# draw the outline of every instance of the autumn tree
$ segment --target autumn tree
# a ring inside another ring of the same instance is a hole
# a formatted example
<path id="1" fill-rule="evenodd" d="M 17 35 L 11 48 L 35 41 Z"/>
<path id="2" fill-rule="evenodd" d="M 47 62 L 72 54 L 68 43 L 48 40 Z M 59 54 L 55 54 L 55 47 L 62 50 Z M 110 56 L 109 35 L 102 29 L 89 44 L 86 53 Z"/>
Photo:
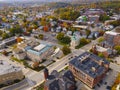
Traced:
<path id="1" fill-rule="evenodd" d="M 44 26 L 43 30 L 46 32 L 48 32 L 48 28 L 49 30 L 48 26 Z"/>
<path id="2" fill-rule="evenodd" d="M 35 61 L 33 64 L 33 68 L 35 68 L 39 67 L 39 62 Z"/>
<path id="3" fill-rule="evenodd" d="M 17 39 L 17 43 L 19 43 L 24 40 L 22 38 L 18 37 Z"/>

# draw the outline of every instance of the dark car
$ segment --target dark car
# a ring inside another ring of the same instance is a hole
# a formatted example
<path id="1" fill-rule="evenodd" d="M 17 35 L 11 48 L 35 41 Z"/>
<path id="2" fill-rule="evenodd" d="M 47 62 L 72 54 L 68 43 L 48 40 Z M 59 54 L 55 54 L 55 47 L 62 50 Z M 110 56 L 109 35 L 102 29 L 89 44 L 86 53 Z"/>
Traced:
<path id="1" fill-rule="evenodd" d="M 97 84 L 98 87 L 100 87 L 100 84 Z"/>
<path id="2" fill-rule="evenodd" d="M 107 90 L 111 90 L 111 87 L 109 86 L 106 87 Z"/>

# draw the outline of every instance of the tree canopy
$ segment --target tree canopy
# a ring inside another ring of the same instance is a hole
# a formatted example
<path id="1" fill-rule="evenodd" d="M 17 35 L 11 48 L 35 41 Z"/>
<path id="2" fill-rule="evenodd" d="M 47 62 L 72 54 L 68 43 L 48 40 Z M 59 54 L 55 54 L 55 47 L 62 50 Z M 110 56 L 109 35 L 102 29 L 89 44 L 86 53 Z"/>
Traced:
<path id="1" fill-rule="evenodd" d="M 65 36 L 64 33 L 58 33 L 57 37 L 58 41 L 64 44 L 70 44 L 71 40 L 72 39 L 68 36 Z"/>
<path id="2" fill-rule="evenodd" d="M 110 17 L 108 15 L 104 14 L 100 15 L 100 16 L 99 20 L 103 22 L 105 22 L 105 21 L 110 19 Z"/>
<path id="3" fill-rule="evenodd" d="M 23 32 L 22 28 L 19 27 L 21 26 L 17 26 L 15 27 L 14 27 L 9 30 L 11 35 L 20 34 Z"/>
<path id="4" fill-rule="evenodd" d="M 71 53 L 71 49 L 67 46 L 64 46 L 62 49 L 64 55 L 69 55 L 67 54 Z"/>
<path id="5" fill-rule="evenodd" d="M 9 34 L 7 33 L 3 33 L 2 35 L 2 39 L 4 39 L 9 38 Z"/>
<path id="6" fill-rule="evenodd" d="M 54 12 L 57 13 L 59 15 L 60 19 L 67 20 L 73 20 L 73 21 L 77 19 L 80 15 L 80 12 L 79 11 L 75 11 L 74 9 L 65 8 L 62 8 L 58 9 Z"/>

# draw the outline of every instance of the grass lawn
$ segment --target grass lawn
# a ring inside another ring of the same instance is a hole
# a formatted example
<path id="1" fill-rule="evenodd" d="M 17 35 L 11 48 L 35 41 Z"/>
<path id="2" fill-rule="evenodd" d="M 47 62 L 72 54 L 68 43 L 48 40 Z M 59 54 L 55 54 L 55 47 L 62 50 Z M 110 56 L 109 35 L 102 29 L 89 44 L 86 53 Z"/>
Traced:
<path id="1" fill-rule="evenodd" d="M 119 73 L 113 85 L 111 90 L 116 90 L 117 85 L 120 83 L 120 73 Z"/>

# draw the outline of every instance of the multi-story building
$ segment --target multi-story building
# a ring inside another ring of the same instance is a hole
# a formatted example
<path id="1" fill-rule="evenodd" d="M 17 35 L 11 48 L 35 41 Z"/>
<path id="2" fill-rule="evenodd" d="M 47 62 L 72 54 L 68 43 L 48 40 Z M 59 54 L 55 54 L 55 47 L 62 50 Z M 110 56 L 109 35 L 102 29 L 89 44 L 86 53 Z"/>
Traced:
<path id="1" fill-rule="evenodd" d="M 20 60 L 22 60 L 26 58 L 27 56 L 25 52 L 21 49 L 19 48 L 15 48 L 14 50 L 13 48 L 13 53 L 14 57 Z"/>
<path id="2" fill-rule="evenodd" d="M 104 57 L 109 58 L 107 57 L 112 57 L 116 55 L 117 51 L 109 48 L 105 48 L 97 45 L 93 45 L 92 50 L 93 53 L 98 55 L 100 53 L 104 55 Z"/>
<path id="3" fill-rule="evenodd" d="M 80 44 L 80 41 L 81 37 L 77 35 L 73 35 L 72 37 L 71 35 L 71 43 L 70 44 L 72 48 L 74 48 Z"/>
<path id="4" fill-rule="evenodd" d="M 0 42 L 0 47 L 1 49 L 5 47 L 6 45 L 10 45 L 16 42 L 17 37 L 13 37 L 6 39 Z"/>
<path id="5" fill-rule="evenodd" d="M 8 84 L 12 83 L 16 80 L 22 80 L 24 77 L 22 70 L 20 67 L 17 67 L 11 64 L 4 60 L 0 60 L 0 84 Z"/>
<path id="6" fill-rule="evenodd" d="M 37 46 L 33 46 L 35 47 L 28 46 L 25 48 L 27 55 L 28 58 L 34 61 L 36 61 L 41 62 L 43 58 L 44 59 L 45 59 L 49 56 L 53 54 L 54 50 L 53 46 L 49 44 L 40 44 Z"/>
<path id="7" fill-rule="evenodd" d="M 104 36 L 105 40 L 101 43 L 101 47 L 102 46 L 106 48 L 113 48 L 118 45 L 120 45 L 120 32 L 112 31 L 108 31 L 106 32 L 105 32 Z"/>
<path id="8" fill-rule="evenodd" d="M 55 70 L 50 74 L 52 75 L 49 75 L 49 73 L 47 69 L 45 69 L 44 72 L 45 82 L 44 86 L 44 90 L 76 90 L 75 81 L 75 79 L 71 71 L 67 70 L 69 71 L 63 71 L 60 73 Z"/>
<path id="9" fill-rule="evenodd" d="M 106 60 L 95 55 L 88 52 L 86 52 L 82 54 L 75 58 L 69 62 L 69 68 L 71 72 L 72 70 L 72 72 L 76 78 L 77 78 L 87 85 L 91 88 L 96 87 L 94 86 L 100 82 L 98 81 L 101 81 L 103 79 L 107 72 L 109 68 L 109 62 Z"/>

